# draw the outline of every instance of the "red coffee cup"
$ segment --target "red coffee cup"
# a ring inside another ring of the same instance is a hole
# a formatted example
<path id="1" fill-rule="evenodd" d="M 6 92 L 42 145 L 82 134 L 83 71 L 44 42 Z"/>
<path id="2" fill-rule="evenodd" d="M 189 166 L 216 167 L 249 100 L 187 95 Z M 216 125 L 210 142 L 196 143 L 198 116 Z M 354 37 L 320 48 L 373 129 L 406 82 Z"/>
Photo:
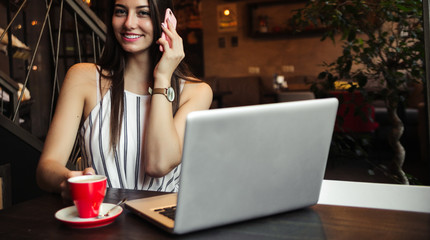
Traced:
<path id="1" fill-rule="evenodd" d="M 68 180 L 71 197 L 77 209 L 80 218 L 91 218 L 96 217 L 99 213 L 100 206 L 103 202 L 106 192 L 106 184 L 107 180 L 106 176 L 100 175 L 85 175 L 69 178 Z"/>

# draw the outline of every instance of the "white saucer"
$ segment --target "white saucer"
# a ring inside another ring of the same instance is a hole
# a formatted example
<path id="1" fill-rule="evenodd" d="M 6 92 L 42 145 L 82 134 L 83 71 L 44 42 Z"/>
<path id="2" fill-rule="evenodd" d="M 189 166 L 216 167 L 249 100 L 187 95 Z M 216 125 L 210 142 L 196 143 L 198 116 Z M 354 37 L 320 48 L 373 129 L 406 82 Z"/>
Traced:
<path id="1" fill-rule="evenodd" d="M 55 218 L 69 226 L 75 228 L 91 228 L 104 226 L 109 224 L 113 222 L 122 212 L 123 208 L 119 206 L 112 210 L 109 216 L 100 219 L 96 218 L 80 218 L 78 214 L 76 206 L 70 206 L 60 210 L 55 213 Z M 110 209 L 116 205 L 114 204 L 106 203 L 102 203 L 99 211 L 103 213 L 106 212 Z"/>

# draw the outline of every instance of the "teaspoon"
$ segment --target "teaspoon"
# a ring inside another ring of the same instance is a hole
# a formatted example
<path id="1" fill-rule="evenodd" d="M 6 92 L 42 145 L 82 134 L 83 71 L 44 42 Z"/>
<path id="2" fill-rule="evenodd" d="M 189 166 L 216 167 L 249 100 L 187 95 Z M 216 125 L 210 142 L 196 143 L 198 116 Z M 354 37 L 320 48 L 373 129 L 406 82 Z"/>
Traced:
<path id="1" fill-rule="evenodd" d="M 109 213 L 116 208 L 121 205 L 126 201 L 128 200 L 125 198 L 122 199 L 122 200 L 118 202 L 115 206 L 108 210 L 105 214 L 101 214 L 101 213 L 96 217 L 98 218 L 103 218 L 109 216 Z"/>

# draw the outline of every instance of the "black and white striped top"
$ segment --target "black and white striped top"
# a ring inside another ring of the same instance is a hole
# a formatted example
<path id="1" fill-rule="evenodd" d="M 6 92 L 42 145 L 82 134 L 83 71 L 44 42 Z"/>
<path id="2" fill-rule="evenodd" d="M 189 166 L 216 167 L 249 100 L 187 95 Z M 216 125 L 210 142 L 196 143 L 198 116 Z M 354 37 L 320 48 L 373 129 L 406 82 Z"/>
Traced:
<path id="1" fill-rule="evenodd" d="M 109 145 L 110 137 L 110 112 L 111 98 L 109 90 L 94 108 L 83 124 L 80 130 L 82 160 L 86 167 L 92 166 L 96 173 L 107 176 L 108 187 L 117 188 L 174 192 L 178 191 L 178 185 L 180 173 L 180 165 L 163 177 L 157 178 L 146 176 L 143 167 L 143 147 L 145 143 L 145 132 L 151 97 L 148 95 L 140 95 L 127 91 L 124 94 L 124 117 L 123 115 L 121 134 L 117 149 L 111 150 Z M 101 98 L 98 90 L 98 100 Z"/>

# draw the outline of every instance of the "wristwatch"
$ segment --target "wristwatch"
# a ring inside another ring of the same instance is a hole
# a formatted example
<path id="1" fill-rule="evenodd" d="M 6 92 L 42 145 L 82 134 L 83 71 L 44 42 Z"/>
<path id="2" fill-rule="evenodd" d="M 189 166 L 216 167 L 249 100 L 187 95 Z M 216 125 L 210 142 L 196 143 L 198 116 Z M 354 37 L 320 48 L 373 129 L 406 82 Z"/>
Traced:
<path id="1" fill-rule="evenodd" d="M 173 88 L 172 87 L 166 88 L 156 88 L 152 89 L 150 86 L 148 89 L 148 91 L 150 95 L 157 94 L 161 94 L 165 96 L 169 102 L 173 102 L 173 101 L 175 97 L 175 92 Z"/>

